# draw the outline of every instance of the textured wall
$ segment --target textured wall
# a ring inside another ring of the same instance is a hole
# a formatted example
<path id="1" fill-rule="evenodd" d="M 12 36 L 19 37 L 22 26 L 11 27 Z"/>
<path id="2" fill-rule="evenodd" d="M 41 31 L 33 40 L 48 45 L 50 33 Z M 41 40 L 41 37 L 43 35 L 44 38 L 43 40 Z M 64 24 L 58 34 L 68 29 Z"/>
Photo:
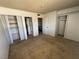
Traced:
<path id="1" fill-rule="evenodd" d="M 9 41 L 7 39 L 6 33 L 2 23 L 1 21 L 1 17 L 0 20 L 0 59 L 8 59 L 8 55 L 9 47 Z"/>
<path id="2" fill-rule="evenodd" d="M 79 41 L 79 12 L 75 13 L 72 13 L 68 15 L 66 26 L 65 37 L 66 38 L 77 41 Z"/>

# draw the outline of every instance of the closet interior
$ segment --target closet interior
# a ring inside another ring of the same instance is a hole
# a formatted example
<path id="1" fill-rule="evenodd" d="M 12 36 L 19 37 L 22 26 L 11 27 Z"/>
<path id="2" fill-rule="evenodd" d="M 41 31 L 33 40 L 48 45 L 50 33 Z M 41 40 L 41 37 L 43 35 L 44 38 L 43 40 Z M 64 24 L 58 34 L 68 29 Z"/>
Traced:
<path id="1" fill-rule="evenodd" d="M 11 35 L 14 42 L 20 40 L 20 38 L 18 26 L 17 20 L 16 16 L 10 16 L 9 14 L 8 19 L 9 26 L 10 28 L 9 27 Z"/>

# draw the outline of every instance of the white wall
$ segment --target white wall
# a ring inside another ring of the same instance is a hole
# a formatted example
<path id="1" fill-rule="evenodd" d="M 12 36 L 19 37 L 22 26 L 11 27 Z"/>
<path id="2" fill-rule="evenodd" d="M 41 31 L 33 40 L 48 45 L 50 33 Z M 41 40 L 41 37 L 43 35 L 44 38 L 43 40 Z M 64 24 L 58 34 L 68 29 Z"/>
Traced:
<path id="1" fill-rule="evenodd" d="M 79 6 L 74 7 L 61 10 L 51 12 L 44 14 L 43 15 L 43 33 L 48 35 L 55 36 L 55 34 L 57 34 L 58 25 L 57 27 L 58 23 L 57 24 L 58 20 L 57 17 L 59 16 L 68 15 L 67 23 L 66 27 L 65 31 L 66 29 L 65 34 L 65 38 L 71 39 L 77 41 L 79 41 L 79 28 L 78 27 L 79 23 L 79 19 L 78 21 L 79 17 Z"/>
<path id="2" fill-rule="evenodd" d="M 25 38 L 28 39 L 26 38 L 27 36 L 26 34 L 26 37 L 25 37 L 24 32 L 23 28 L 24 30 L 23 25 L 23 24 L 21 16 L 16 16 L 17 20 L 18 28 L 21 41 L 22 40 L 24 40 Z"/>
<path id="3" fill-rule="evenodd" d="M 33 20 L 32 19 L 33 27 L 33 36 L 38 36 L 38 21 L 37 16 L 32 18 Z"/>
<path id="4" fill-rule="evenodd" d="M 61 10 L 59 10 L 58 9 L 57 14 L 60 15 L 71 13 L 79 11 L 79 6 L 75 6 L 75 7 L 65 9 Z"/>
<path id="5" fill-rule="evenodd" d="M 26 17 L 32 16 L 38 14 L 36 13 L 35 13 L 27 11 L 23 11 L 21 10 L 8 8 L 4 7 L 0 7 L 0 14 L 5 15 L 13 15 L 24 16 L 28 16 Z"/>
<path id="6" fill-rule="evenodd" d="M 11 42 L 8 29 L 7 24 L 5 18 L 5 16 L 4 15 L 0 15 L 0 19 L 2 23 L 6 36 L 9 43 Z"/>
<path id="7" fill-rule="evenodd" d="M 8 15 L 21 16 L 22 17 L 23 27 L 24 27 L 26 26 L 24 26 L 24 22 L 25 22 L 23 17 L 32 17 L 33 22 L 32 20 L 33 24 L 33 36 L 37 36 L 38 34 L 38 24 L 37 17 L 37 13 L 36 13 L 25 11 L 14 9 L 2 7 L 0 7 L 0 14 L 3 15 Z M 25 28 L 24 29 L 24 34 L 26 37 L 25 33 L 26 35 L 26 31 Z"/>
<path id="8" fill-rule="evenodd" d="M 9 41 L 7 39 L 4 26 L 3 27 L 2 23 L 0 18 L 0 59 L 8 59 L 9 47 Z"/>
<path id="9" fill-rule="evenodd" d="M 79 26 L 78 22 L 79 24 L 79 6 L 74 7 L 70 8 L 69 8 L 57 11 L 57 16 L 66 15 L 67 15 L 67 19 L 65 31 L 65 37 L 64 35 L 65 38 L 77 41 L 79 41 L 79 36 L 78 38 L 79 34 L 79 29 L 78 24 Z"/>
<path id="10" fill-rule="evenodd" d="M 56 28 L 56 11 L 52 11 L 54 12 L 51 12 L 44 14 L 43 19 L 43 33 L 48 35 L 55 36 Z"/>
<path id="11" fill-rule="evenodd" d="M 79 12 L 75 13 L 68 14 L 66 26 L 65 34 L 65 38 L 71 39 L 72 40 L 79 41 Z"/>
<path id="12" fill-rule="evenodd" d="M 43 33 L 48 35 L 55 36 L 56 32 L 56 29 L 57 25 L 56 24 L 57 20 L 56 19 L 57 15 L 65 15 L 63 14 L 68 15 L 70 13 L 78 12 L 79 10 L 79 6 L 75 7 L 70 8 L 57 11 L 50 12 L 45 14 L 42 14 L 41 18 L 42 16 L 43 18 Z M 22 18 L 23 20 L 24 18 L 23 17 L 32 17 L 33 21 L 32 19 L 33 25 L 33 35 L 36 36 L 38 35 L 38 22 L 37 17 L 38 19 L 37 14 L 37 13 L 30 12 L 26 11 L 28 12 L 20 10 L 12 9 L 1 7 L 0 8 L 0 14 L 5 15 L 11 15 L 22 16 Z M 24 20 L 21 21 L 23 22 L 24 32 L 25 32 L 24 35 L 27 36 L 25 34 L 27 33 L 25 31 Z M 2 13 L 2 11 L 3 11 L 3 12 Z"/>

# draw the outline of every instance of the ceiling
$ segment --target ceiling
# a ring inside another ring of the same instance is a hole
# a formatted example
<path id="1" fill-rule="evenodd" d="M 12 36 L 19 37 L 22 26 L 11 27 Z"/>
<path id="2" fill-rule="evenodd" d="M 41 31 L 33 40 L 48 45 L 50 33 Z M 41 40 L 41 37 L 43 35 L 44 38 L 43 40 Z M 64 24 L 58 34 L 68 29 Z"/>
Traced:
<path id="1" fill-rule="evenodd" d="M 7 7 L 11 8 L 24 10 L 29 11 L 41 13 L 46 13 L 51 11 L 58 10 L 71 7 L 76 6 L 78 6 L 79 4 L 79 0 L 0 0 L 0 6 Z"/>

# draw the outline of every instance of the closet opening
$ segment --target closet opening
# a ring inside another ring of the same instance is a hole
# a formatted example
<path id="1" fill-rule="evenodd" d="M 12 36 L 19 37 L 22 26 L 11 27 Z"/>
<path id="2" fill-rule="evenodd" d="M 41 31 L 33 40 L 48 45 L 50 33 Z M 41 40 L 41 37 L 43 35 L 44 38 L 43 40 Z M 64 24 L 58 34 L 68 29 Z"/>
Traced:
<path id="1" fill-rule="evenodd" d="M 58 20 L 57 27 L 57 36 L 64 37 L 65 29 L 66 27 L 67 15 L 62 15 L 64 16 L 58 16 Z"/>
<path id="2" fill-rule="evenodd" d="M 11 36 L 13 40 L 13 42 L 17 42 L 20 41 L 20 37 L 18 25 L 16 16 L 9 15 L 8 18 L 9 25 L 10 29 Z"/>
<path id="3" fill-rule="evenodd" d="M 25 17 L 25 20 L 26 30 L 28 38 L 34 37 L 33 36 L 33 28 L 32 17 Z"/>
<path id="4" fill-rule="evenodd" d="M 42 18 L 38 18 L 38 29 L 39 35 L 42 34 Z"/>

